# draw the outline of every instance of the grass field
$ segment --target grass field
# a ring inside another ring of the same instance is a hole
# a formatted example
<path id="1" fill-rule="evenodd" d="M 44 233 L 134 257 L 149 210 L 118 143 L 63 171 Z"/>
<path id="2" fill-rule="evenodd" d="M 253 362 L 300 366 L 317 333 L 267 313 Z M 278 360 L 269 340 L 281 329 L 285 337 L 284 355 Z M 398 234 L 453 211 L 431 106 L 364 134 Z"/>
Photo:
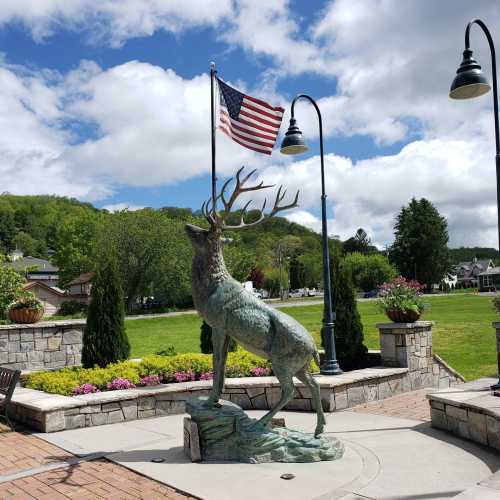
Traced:
<path id="1" fill-rule="evenodd" d="M 448 296 L 429 297 L 427 301 L 430 307 L 423 318 L 436 321 L 433 331 L 433 341 L 434 351 L 469 380 L 484 376 L 493 376 L 496 372 L 496 354 L 495 333 L 490 323 L 499 318 L 494 312 L 491 305 L 491 298 L 477 295 L 456 294 Z M 132 347 L 132 357 L 140 357 L 154 353 L 169 344 L 174 345 L 178 352 L 199 352 L 199 332 L 201 321 L 195 314 L 170 317 L 134 320 L 125 322 Z M 358 302 L 365 333 L 365 343 L 369 349 L 379 349 L 378 332 L 375 325 L 380 322 L 387 322 L 385 315 L 379 312 L 374 301 Z M 281 309 L 301 322 L 318 340 L 320 328 L 322 305 L 291 307 Z"/>

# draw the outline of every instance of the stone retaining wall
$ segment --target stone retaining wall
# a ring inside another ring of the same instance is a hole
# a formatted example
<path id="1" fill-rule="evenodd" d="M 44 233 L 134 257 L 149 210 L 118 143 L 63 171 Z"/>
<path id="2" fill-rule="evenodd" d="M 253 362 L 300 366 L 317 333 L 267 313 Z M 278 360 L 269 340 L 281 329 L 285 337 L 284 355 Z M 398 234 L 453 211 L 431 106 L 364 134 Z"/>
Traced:
<path id="1" fill-rule="evenodd" d="M 61 321 L 43 322 L 25 325 L 20 324 L 0 325 L 0 366 L 16 369 L 27 370 L 55 369 L 70 366 L 81 365 L 82 338 L 86 320 Z"/>
<path id="2" fill-rule="evenodd" d="M 432 426 L 452 433 L 463 438 L 500 450 L 500 398 L 492 395 L 490 386 L 496 383 L 498 379 L 484 378 L 464 384 L 458 387 L 445 389 L 428 395 L 431 407 L 431 416 Z"/>
<path id="3" fill-rule="evenodd" d="M 107 424 L 150 417 L 184 413 L 186 400 L 192 397 L 208 395 L 211 387 L 211 381 L 197 381 L 118 391 L 112 391 L 71 397 L 49 394 L 39 391 L 23 388 L 16 390 L 11 411 L 12 417 L 42 432 L 49 432 Z M 345 409 L 361 403 L 385 398 L 410 390 L 407 368 L 370 368 L 346 373 L 335 377 L 319 376 L 317 380 L 320 384 L 322 407 L 328 412 Z M 227 379 L 222 397 L 237 404 L 246 410 L 254 409 L 265 410 L 272 408 L 280 398 L 281 392 L 278 380 L 274 377 L 251 377 L 245 378 Z M 296 379 L 296 397 L 285 409 L 312 411 L 310 391 Z"/>

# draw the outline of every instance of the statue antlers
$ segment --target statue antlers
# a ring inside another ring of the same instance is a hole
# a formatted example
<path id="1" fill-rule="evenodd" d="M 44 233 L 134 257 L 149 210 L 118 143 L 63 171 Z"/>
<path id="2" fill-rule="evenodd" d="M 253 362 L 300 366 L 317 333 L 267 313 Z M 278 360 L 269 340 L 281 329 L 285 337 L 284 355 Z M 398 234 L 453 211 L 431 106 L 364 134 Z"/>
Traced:
<path id="1" fill-rule="evenodd" d="M 208 221 L 213 230 L 236 230 L 254 226 L 262 222 L 266 217 L 270 217 L 281 211 L 296 207 L 299 195 L 299 189 L 297 192 L 293 201 L 289 204 L 281 206 L 280 205 L 286 195 L 287 190 L 280 185 L 277 191 L 273 208 L 269 214 L 264 214 L 267 199 L 265 200 L 260 211 L 260 216 L 256 221 L 249 223 L 245 223 L 244 218 L 252 200 L 249 200 L 242 208 L 240 223 L 237 225 L 227 225 L 225 221 L 230 213 L 235 202 L 239 195 L 246 192 L 255 191 L 274 187 L 274 185 L 264 185 L 263 181 L 256 185 L 246 187 L 246 183 L 257 170 L 253 170 L 242 179 L 240 177 L 245 167 L 243 166 L 237 171 L 235 179 L 236 183 L 233 191 L 228 200 L 225 198 L 225 190 L 234 178 L 228 179 L 223 185 L 220 193 L 216 199 L 221 201 L 224 208 L 220 213 L 213 208 L 209 209 L 210 199 L 204 202 L 201 209 L 204 216 Z"/>

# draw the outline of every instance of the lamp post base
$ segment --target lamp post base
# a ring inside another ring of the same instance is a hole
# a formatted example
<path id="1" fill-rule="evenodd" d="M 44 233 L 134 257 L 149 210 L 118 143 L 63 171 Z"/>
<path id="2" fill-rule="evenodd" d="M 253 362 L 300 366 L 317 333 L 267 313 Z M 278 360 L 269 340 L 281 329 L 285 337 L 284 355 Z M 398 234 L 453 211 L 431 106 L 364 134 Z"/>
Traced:
<path id="1" fill-rule="evenodd" d="M 320 368 L 320 374 L 323 375 L 339 375 L 343 373 L 343 372 L 340 368 L 337 361 L 335 360 L 326 360 Z"/>
<path id="2" fill-rule="evenodd" d="M 491 390 L 499 390 L 500 388 L 500 379 L 497 383 L 491 386 L 490 387 Z"/>

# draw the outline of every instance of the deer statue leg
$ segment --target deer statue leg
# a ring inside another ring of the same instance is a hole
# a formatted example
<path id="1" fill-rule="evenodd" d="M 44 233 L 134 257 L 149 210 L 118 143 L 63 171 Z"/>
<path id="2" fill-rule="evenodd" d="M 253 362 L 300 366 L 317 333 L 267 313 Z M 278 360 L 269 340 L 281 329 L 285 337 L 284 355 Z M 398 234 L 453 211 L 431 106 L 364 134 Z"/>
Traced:
<path id="1" fill-rule="evenodd" d="M 323 432 L 324 426 L 326 422 L 321 402 L 320 389 L 316 379 L 312 376 L 308 370 L 308 366 L 306 366 L 300 370 L 296 373 L 296 377 L 310 390 L 312 398 L 313 406 L 316 412 L 317 416 L 317 423 L 315 431 L 315 437 L 317 437 Z"/>
<path id="2" fill-rule="evenodd" d="M 230 338 L 220 329 L 213 328 L 212 331 L 213 355 L 213 384 L 211 393 L 207 402 L 211 405 L 217 404 L 223 389 L 224 383 L 224 375 Z"/>
<path id="3" fill-rule="evenodd" d="M 277 405 L 273 408 L 258 421 L 258 424 L 267 425 L 275 415 L 293 399 L 295 390 L 293 382 L 293 375 L 285 368 L 280 368 L 273 364 L 273 372 L 280 382 L 281 390 L 281 397 Z"/>

